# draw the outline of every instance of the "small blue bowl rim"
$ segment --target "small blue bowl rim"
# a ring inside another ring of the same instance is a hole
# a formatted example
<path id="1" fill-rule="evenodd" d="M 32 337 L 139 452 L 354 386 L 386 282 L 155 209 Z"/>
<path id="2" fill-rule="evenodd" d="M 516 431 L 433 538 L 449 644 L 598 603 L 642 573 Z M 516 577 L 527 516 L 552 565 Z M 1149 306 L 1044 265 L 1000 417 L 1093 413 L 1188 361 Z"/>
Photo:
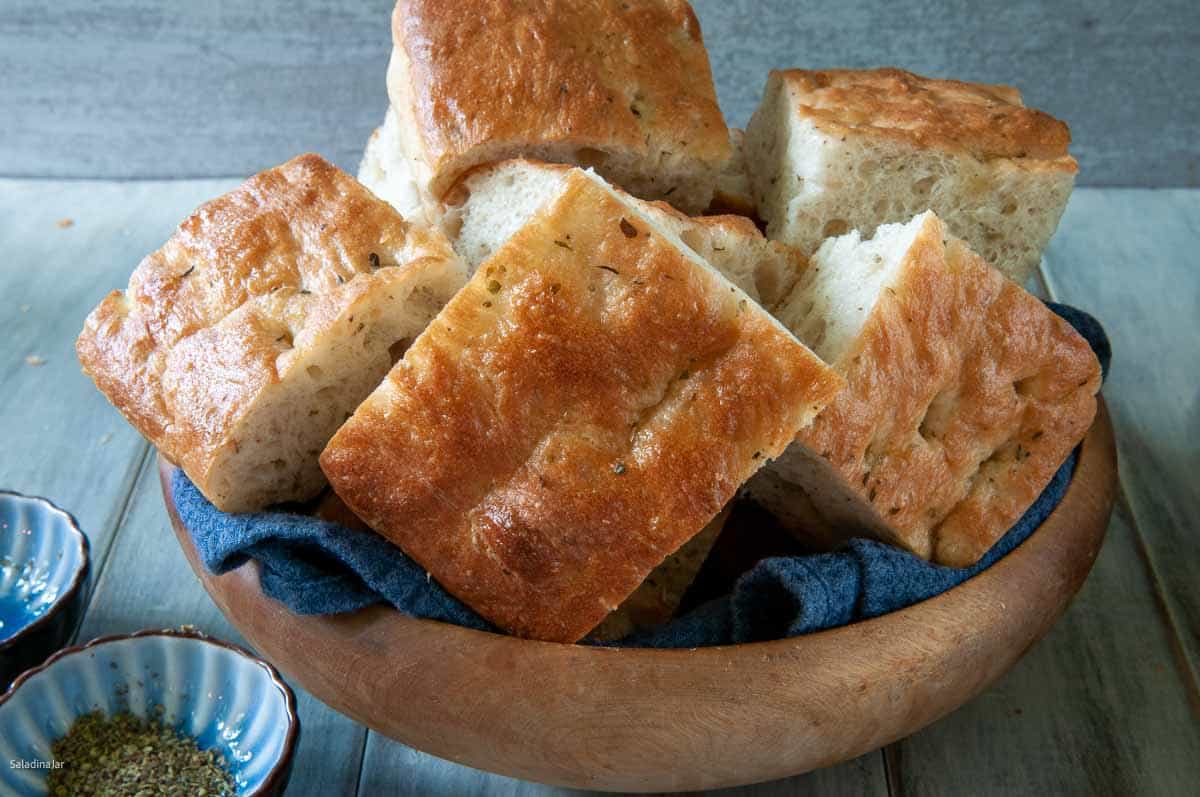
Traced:
<path id="1" fill-rule="evenodd" d="M 279 758 L 272 766 L 260 787 L 240 797 L 258 797 L 274 793 L 289 770 L 295 751 L 300 731 L 300 721 L 294 692 L 274 666 L 241 646 L 210 636 L 197 630 L 183 628 L 179 629 L 148 629 L 126 634 L 116 634 L 97 637 L 84 644 L 65 647 L 56 652 L 42 663 L 21 673 L 0 697 L 0 707 L 6 704 L 24 683 L 40 673 L 51 668 L 60 659 L 114 642 L 151 637 L 168 637 L 194 640 L 226 649 L 244 658 L 264 671 L 269 681 L 282 695 L 288 723 Z"/>
<path id="2" fill-rule="evenodd" d="M 0 490 L 0 500 L 17 499 L 42 504 L 46 510 L 65 519 L 68 528 L 73 534 L 80 546 L 80 563 L 69 585 L 43 613 L 6 640 L 0 642 L 0 654 L 16 647 L 23 641 L 51 622 L 55 615 L 73 602 L 86 582 L 90 569 L 90 543 L 75 517 L 69 512 L 43 497 L 26 495 L 12 490 Z"/>

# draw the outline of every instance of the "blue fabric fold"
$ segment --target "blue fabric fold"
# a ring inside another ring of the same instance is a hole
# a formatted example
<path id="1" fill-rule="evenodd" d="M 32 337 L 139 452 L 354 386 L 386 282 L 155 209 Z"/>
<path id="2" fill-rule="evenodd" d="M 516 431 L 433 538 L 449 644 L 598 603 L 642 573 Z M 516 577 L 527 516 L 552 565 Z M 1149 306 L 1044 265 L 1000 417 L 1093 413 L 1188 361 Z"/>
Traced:
<path id="1" fill-rule="evenodd" d="M 904 551 L 869 539 L 855 538 L 835 552 L 763 559 L 738 579 L 729 595 L 708 602 L 664 625 L 636 633 L 614 644 L 626 646 L 675 648 L 751 642 L 801 635 L 892 612 L 942 593 L 986 569 L 1021 544 L 1049 516 L 1068 488 L 1077 458 L 1072 453 L 1031 508 L 974 567 L 956 569 L 930 563 Z M 343 613 L 385 602 L 410 615 L 485 630 L 496 629 L 446 591 L 403 552 L 375 534 L 345 528 L 315 517 L 279 511 L 228 515 L 214 508 L 179 469 L 175 471 L 172 485 L 177 509 L 207 570 L 220 575 L 253 559 L 259 561 L 263 592 L 300 615 Z M 1112 352 L 1102 327 L 1092 316 L 1069 306 L 1046 303 L 1092 344 L 1106 376 Z"/>

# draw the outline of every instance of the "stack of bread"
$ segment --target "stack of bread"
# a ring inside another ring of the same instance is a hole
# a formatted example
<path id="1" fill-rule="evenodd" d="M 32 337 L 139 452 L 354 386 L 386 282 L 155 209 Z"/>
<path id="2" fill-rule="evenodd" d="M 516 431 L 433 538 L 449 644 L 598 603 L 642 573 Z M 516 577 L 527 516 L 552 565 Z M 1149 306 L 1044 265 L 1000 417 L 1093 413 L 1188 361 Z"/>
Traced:
<path id="1" fill-rule="evenodd" d="M 825 546 L 868 534 L 943 565 L 973 564 L 1032 503 L 1092 423 L 1101 369 L 1084 339 L 1023 288 L 1067 202 L 1076 169 L 1065 124 L 1025 106 L 1011 88 L 926 79 L 900 70 L 776 71 L 745 133 L 726 128 L 698 22 L 684 0 L 400 0 L 393 15 L 388 114 L 367 145 L 357 181 L 313 154 L 299 157 L 202 206 L 90 315 L 76 347 L 85 370 L 120 411 L 222 511 L 241 512 L 315 498 L 353 534 L 378 533 L 400 547 L 454 595 L 510 634 L 556 642 L 617 635 L 668 618 L 720 530 L 724 507 L 740 492 L 749 492 L 803 538 Z"/>

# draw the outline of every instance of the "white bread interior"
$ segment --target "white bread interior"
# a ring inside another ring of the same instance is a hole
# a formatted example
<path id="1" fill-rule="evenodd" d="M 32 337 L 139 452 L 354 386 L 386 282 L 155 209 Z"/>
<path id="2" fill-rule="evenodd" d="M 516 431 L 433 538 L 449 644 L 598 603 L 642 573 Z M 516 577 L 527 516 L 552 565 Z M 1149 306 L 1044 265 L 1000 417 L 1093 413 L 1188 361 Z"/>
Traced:
<path id="1" fill-rule="evenodd" d="M 412 170 L 412 163 L 406 156 L 402 147 L 396 115 L 389 106 L 382 123 L 370 136 L 359 167 L 357 179 L 378 197 L 389 203 L 406 219 L 412 222 L 428 226 L 435 221 L 437 204 L 427 198 L 423 198 Z"/>
<path id="2" fill-rule="evenodd" d="M 895 283 L 906 255 L 926 217 L 918 216 L 907 224 L 888 224 L 880 226 L 873 237 L 864 241 L 858 230 L 825 241 L 814 255 L 789 297 L 775 312 L 780 320 L 826 362 L 836 364 L 856 340 L 882 293 Z"/>
<path id="3" fill-rule="evenodd" d="M 443 220 L 443 228 L 472 272 L 518 230 L 536 211 L 560 193 L 569 167 L 515 159 L 474 171 L 457 187 Z M 642 201 L 621 191 L 621 198 L 659 226 L 671 232 L 681 242 L 767 309 L 771 309 L 788 294 L 804 268 L 804 261 L 795 250 L 764 238 L 750 220 L 734 216 L 688 217 L 665 203 Z"/>

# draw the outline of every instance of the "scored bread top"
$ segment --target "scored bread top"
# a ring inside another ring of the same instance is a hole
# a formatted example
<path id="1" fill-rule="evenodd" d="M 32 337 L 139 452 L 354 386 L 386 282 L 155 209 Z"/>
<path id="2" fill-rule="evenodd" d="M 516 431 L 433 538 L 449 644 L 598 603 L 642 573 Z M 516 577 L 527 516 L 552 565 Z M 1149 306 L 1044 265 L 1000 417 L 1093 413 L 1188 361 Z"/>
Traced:
<path id="1" fill-rule="evenodd" d="M 427 185 L 436 199 L 444 195 L 463 172 L 475 165 L 524 153 L 539 156 L 538 147 L 566 144 L 576 150 L 573 162 L 588 166 L 604 152 L 654 157 L 660 152 L 712 164 L 714 171 L 729 155 L 728 133 L 717 100 L 699 24 L 688 3 L 678 0 L 481 0 L 465 5 L 455 0 L 399 0 L 393 16 L 394 53 L 388 89 L 404 123 L 405 151 L 431 171 Z"/>
<path id="2" fill-rule="evenodd" d="M 841 523 L 865 524 L 878 535 L 939 563 L 962 567 L 976 562 L 1028 509 L 1093 422 L 1101 375 L 1098 360 L 1085 340 L 1038 299 L 1004 277 L 946 231 L 936 215 L 928 213 L 910 223 L 918 228 L 890 283 L 883 287 L 856 337 L 831 363 L 845 378 L 848 386 L 797 439 L 808 451 L 825 462 L 868 509 L 864 516 L 847 502 Z M 825 266 L 819 251 L 812 267 Z M 780 314 L 786 318 L 795 308 L 788 306 Z"/>
<path id="3" fill-rule="evenodd" d="M 566 642 L 580 639 L 636 588 L 653 568 L 705 526 L 752 473 L 784 448 L 841 387 L 841 380 L 754 302 L 587 172 L 572 170 L 559 194 L 488 259 L 330 442 L 320 461 L 335 490 L 361 518 L 423 565 L 443 586 L 492 622 L 518 636 Z"/>
<path id="4" fill-rule="evenodd" d="M 199 207 L 161 248 L 143 259 L 131 276 L 127 291 L 112 291 L 89 316 L 75 346 L 84 370 L 121 413 L 170 460 L 179 464 L 217 506 L 231 511 L 262 507 L 213 490 L 211 469 L 227 452 L 250 442 L 236 433 L 240 422 L 259 397 L 274 388 L 334 324 L 354 322 L 349 335 L 370 324 L 368 316 L 353 320 L 354 312 L 384 293 L 400 297 L 428 282 L 445 298 L 466 279 L 460 263 L 442 234 L 410 227 L 396 211 L 318 155 L 306 154 L 252 177 L 236 189 Z M 306 492 L 320 484 L 288 484 L 293 473 L 278 474 L 279 501 L 307 496 L 285 494 L 290 487 Z M 309 458 L 317 477 L 315 450 Z"/>
<path id="5" fill-rule="evenodd" d="M 1025 107 L 1018 91 L 1013 87 L 927 78 L 900 69 L 888 68 L 871 70 L 773 71 L 769 81 L 781 83 L 795 106 L 821 128 L 833 134 L 878 135 L 910 143 L 916 147 L 963 151 L 981 160 L 1004 158 L 1049 162 L 1053 167 L 1075 171 L 1078 165 L 1068 154 L 1070 135 L 1068 125 L 1043 112 Z"/>

